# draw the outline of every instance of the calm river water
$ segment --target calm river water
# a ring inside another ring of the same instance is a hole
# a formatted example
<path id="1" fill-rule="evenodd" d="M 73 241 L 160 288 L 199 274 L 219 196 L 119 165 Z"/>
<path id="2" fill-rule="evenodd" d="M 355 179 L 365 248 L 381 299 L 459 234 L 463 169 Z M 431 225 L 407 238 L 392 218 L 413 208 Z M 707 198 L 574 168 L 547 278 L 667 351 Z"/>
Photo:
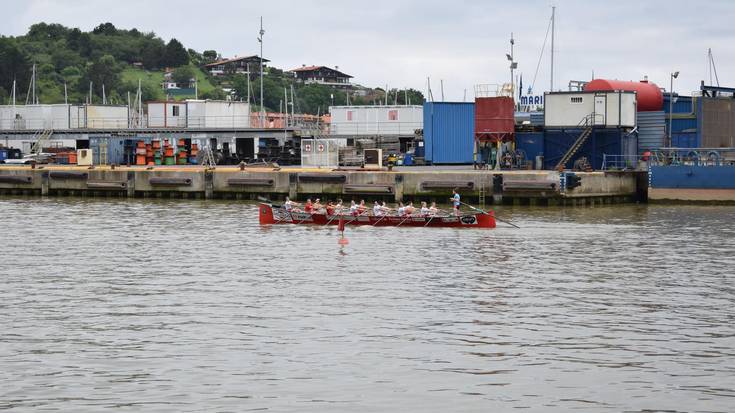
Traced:
<path id="1" fill-rule="evenodd" d="M 348 228 L 349 246 L 338 246 L 336 230 L 301 226 L 259 227 L 255 204 L 228 202 L 0 198 L 0 410 L 236 412 L 254 410 L 285 412 L 439 411 L 498 412 L 525 408 L 530 411 L 735 411 L 735 207 L 623 206 L 572 209 L 534 208 L 500 209 L 498 215 L 523 227 L 519 230 L 504 225 L 495 230 L 395 228 Z"/>

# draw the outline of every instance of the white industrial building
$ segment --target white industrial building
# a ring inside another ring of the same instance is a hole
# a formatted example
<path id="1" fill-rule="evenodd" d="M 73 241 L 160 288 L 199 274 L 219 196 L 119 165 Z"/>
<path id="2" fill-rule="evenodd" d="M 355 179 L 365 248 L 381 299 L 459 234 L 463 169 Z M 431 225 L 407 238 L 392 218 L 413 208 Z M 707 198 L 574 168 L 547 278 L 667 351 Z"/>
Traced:
<path id="1" fill-rule="evenodd" d="M 423 107 L 416 105 L 379 105 L 377 106 L 333 106 L 329 108 L 331 119 L 330 134 L 342 136 L 414 136 L 415 130 L 423 128 Z"/>
<path id="2" fill-rule="evenodd" d="M 186 102 L 149 102 L 147 105 L 147 123 L 148 127 L 162 128 L 171 127 L 187 127 L 187 120 L 186 111 L 187 107 Z"/>
<path id="3" fill-rule="evenodd" d="M 186 100 L 186 107 L 187 126 L 190 128 L 250 128 L 250 106 L 248 102 L 226 101 L 196 100 Z"/>
<path id="4" fill-rule="evenodd" d="M 30 130 L 53 129 L 57 130 L 80 129 L 123 129 L 128 127 L 130 114 L 127 106 L 105 105 L 42 104 L 41 104 L 36 105 L 12 105 L 0 106 L 0 130 Z"/>
<path id="5" fill-rule="evenodd" d="M 614 91 L 616 92 L 560 92 L 546 93 L 544 97 L 544 122 L 546 127 L 561 128 L 584 127 L 592 125 L 609 128 L 634 128 L 636 124 L 637 101 L 635 92 Z"/>

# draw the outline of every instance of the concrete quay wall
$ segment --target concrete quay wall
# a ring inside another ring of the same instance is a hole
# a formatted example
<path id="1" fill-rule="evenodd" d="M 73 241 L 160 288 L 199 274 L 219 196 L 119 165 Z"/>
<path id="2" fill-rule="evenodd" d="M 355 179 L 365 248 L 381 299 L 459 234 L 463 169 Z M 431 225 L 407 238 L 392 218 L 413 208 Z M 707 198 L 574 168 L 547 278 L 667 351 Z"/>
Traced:
<path id="1" fill-rule="evenodd" d="M 0 194 L 21 195 L 47 195 L 149 197 L 219 199 L 255 199 L 260 196 L 278 200 L 286 196 L 296 199 L 319 197 L 326 199 L 382 199 L 387 201 L 422 200 L 446 203 L 455 186 L 467 201 L 477 202 L 484 197 L 486 203 L 570 205 L 634 201 L 639 190 L 636 178 L 634 174 L 594 172 L 575 174 L 581 178 L 581 185 L 573 189 L 564 189 L 560 173 L 555 171 L 486 171 L 427 168 L 416 170 L 334 170 L 295 168 L 256 168 L 218 167 L 214 169 L 199 167 L 88 167 L 52 165 L 24 166 L 0 166 Z"/>

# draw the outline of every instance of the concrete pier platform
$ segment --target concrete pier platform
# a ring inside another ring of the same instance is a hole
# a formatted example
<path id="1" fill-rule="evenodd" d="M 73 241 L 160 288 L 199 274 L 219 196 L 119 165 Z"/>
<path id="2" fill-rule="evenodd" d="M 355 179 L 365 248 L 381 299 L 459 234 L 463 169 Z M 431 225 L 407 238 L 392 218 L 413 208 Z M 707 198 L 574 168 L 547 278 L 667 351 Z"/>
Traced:
<path id="1" fill-rule="evenodd" d="M 319 197 L 323 199 L 382 199 L 388 201 L 436 201 L 445 204 L 453 188 L 458 188 L 464 199 L 476 203 L 485 200 L 484 204 L 559 205 L 572 206 L 632 202 L 640 198 L 640 179 L 635 172 L 573 172 L 579 179 L 579 185 L 573 188 L 567 184 L 569 173 L 553 171 L 504 171 L 433 167 L 411 168 L 406 167 L 388 170 L 283 168 L 244 168 L 222 166 L 212 169 L 196 166 L 115 167 L 107 166 L 86 167 L 59 165 L 16 166 L 0 165 L 0 194 L 10 195 L 156 197 L 194 199 L 256 199 L 259 195 L 279 200 L 286 196 L 296 199 Z"/>

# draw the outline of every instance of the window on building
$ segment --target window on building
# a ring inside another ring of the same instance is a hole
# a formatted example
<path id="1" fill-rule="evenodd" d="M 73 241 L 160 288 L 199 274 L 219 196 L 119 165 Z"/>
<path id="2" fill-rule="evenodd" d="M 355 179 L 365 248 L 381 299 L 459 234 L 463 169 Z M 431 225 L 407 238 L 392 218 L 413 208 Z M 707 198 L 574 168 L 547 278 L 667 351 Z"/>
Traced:
<path id="1" fill-rule="evenodd" d="M 179 116 L 180 111 L 180 107 L 176 105 L 175 105 L 173 106 L 172 107 L 172 116 Z"/>
<path id="2" fill-rule="evenodd" d="M 352 121 L 353 119 L 353 111 L 347 111 L 347 119 L 348 121 Z"/>
<path id="3" fill-rule="evenodd" d="M 583 97 L 570 97 L 570 103 L 575 104 L 579 104 L 583 103 Z"/>
<path id="4" fill-rule="evenodd" d="M 388 120 L 393 121 L 397 121 L 398 119 L 398 110 L 389 110 L 388 113 Z"/>

